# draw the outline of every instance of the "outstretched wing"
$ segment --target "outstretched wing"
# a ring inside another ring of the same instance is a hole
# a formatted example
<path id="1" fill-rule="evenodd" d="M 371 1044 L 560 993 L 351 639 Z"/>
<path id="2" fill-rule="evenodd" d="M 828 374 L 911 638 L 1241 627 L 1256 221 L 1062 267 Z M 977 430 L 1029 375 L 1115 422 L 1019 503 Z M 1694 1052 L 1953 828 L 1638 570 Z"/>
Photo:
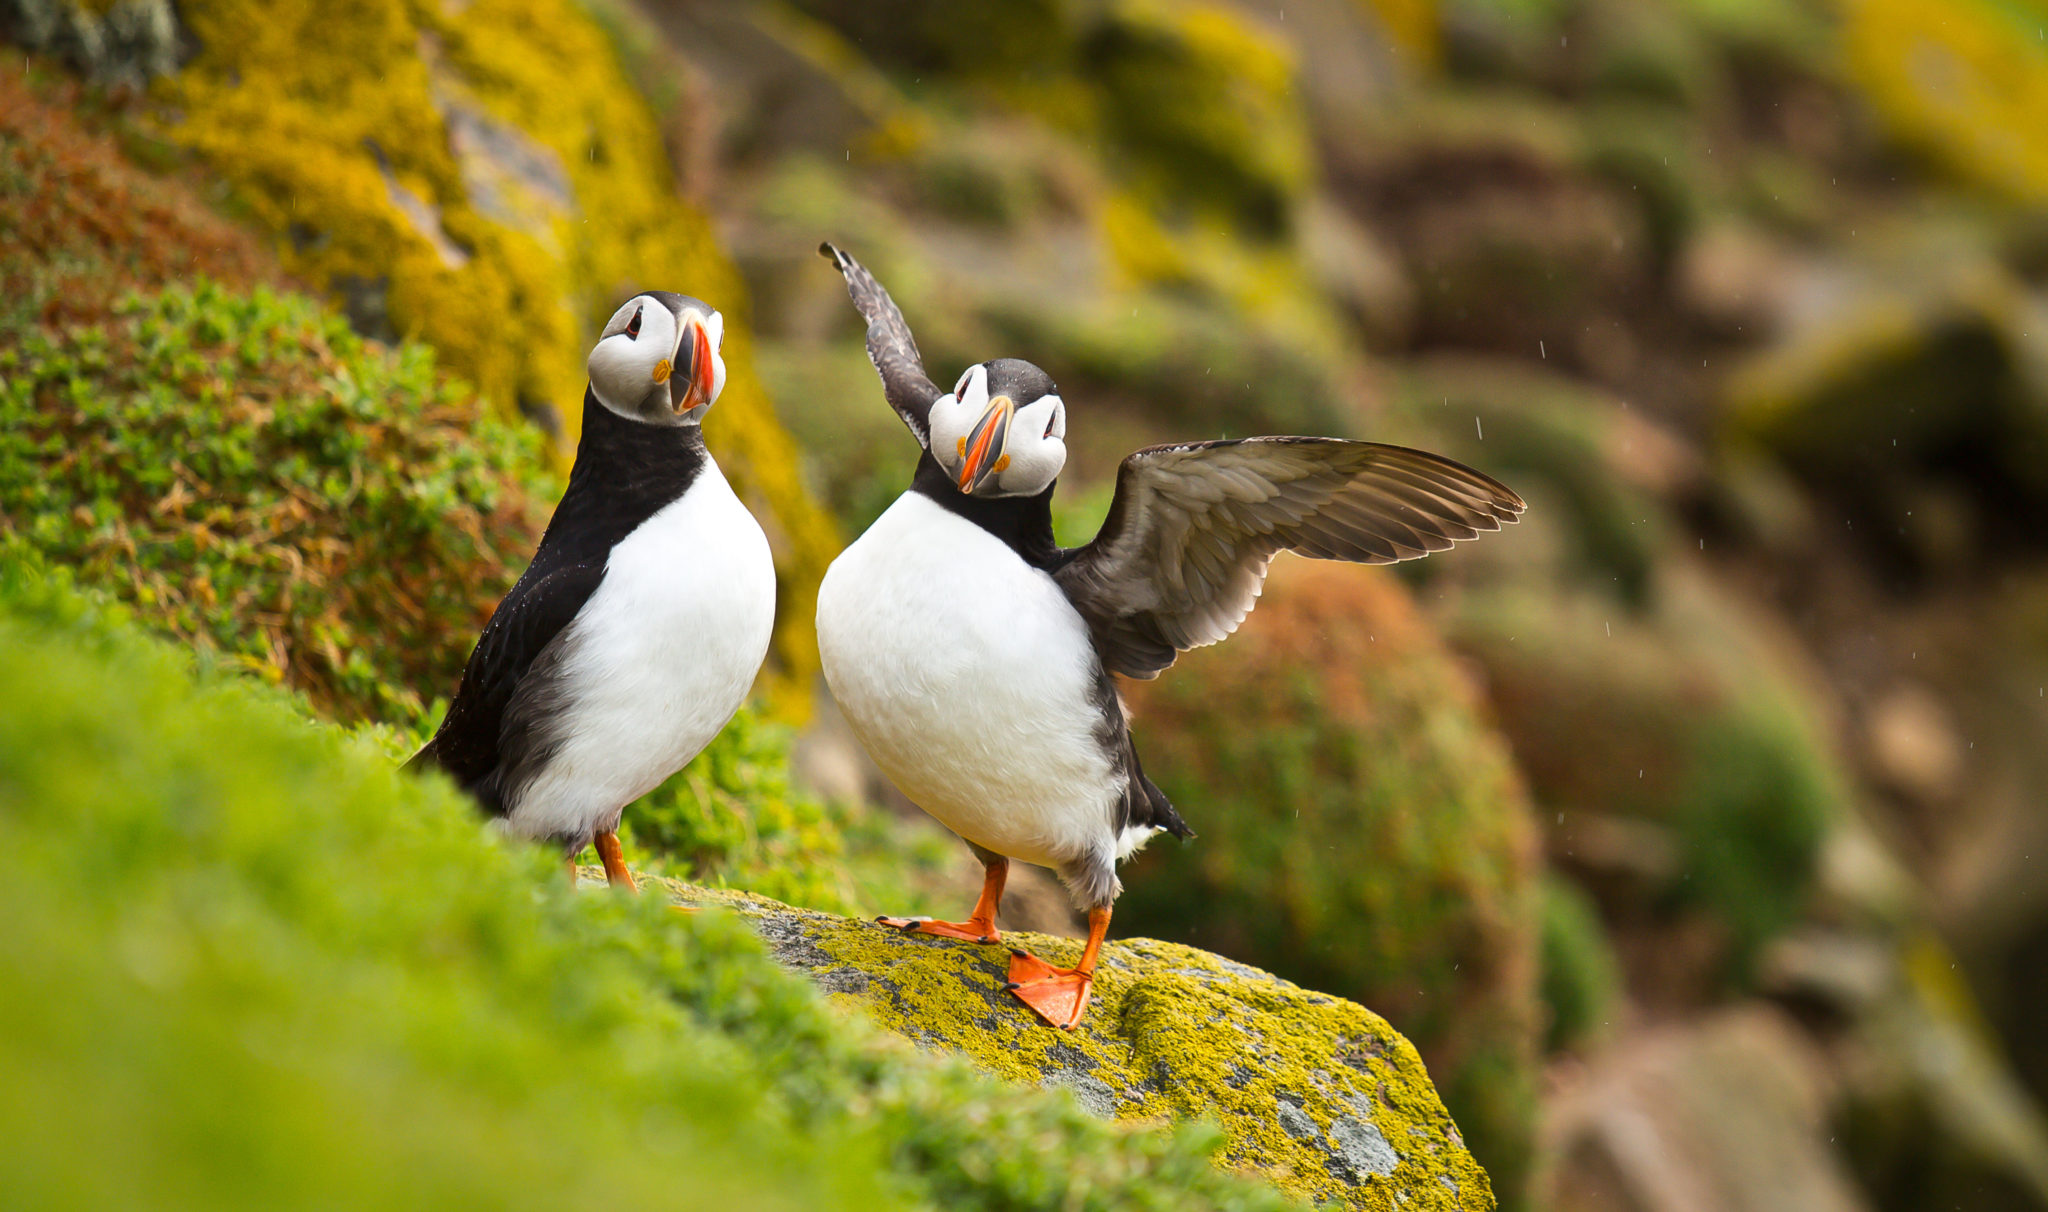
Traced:
<path id="1" fill-rule="evenodd" d="M 431 764 L 442 768 L 493 812 L 502 812 L 498 783 L 507 708 L 537 658 L 581 610 L 604 577 L 604 564 L 569 564 L 515 585 L 490 618 L 467 662 L 455 697 L 435 737 L 405 764 L 408 770 Z"/>
<path id="2" fill-rule="evenodd" d="M 909 327 L 888 293 L 857 260 L 828 243 L 820 244 L 819 252 L 834 262 L 846 279 L 849 295 L 867 322 L 866 349 L 884 385 L 885 396 L 923 446 L 929 447 L 928 415 L 934 401 L 945 394 L 928 378 Z"/>
<path id="3" fill-rule="evenodd" d="M 1328 438 L 1265 437 L 1147 448 L 1122 463 L 1112 506 L 1097 537 L 1054 573 L 1092 631 L 1107 668 L 1122 675 L 1148 679 L 1173 663 L 1179 651 L 1214 643 L 1231 634 L 1256 604 L 1272 555 L 1284 549 L 1319 558 L 1384 564 L 1419 557 L 1513 521 L 1527 508 L 1521 498 L 1488 476 L 1437 455 L 1401 447 Z"/>

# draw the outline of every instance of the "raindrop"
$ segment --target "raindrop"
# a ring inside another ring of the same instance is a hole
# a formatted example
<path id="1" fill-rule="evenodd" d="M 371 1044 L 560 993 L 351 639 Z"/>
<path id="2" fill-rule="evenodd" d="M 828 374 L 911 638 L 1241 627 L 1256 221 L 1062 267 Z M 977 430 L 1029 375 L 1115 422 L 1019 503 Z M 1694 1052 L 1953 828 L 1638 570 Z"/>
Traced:
<path id="1" fill-rule="evenodd" d="M 1479 417 L 1475 415 L 1475 428 L 1479 440 L 1483 441 L 1483 426 Z"/>
<path id="2" fill-rule="evenodd" d="M 1540 356 L 1547 361 L 1547 350 L 1543 341 L 1544 340 L 1539 339 L 1539 350 Z"/>

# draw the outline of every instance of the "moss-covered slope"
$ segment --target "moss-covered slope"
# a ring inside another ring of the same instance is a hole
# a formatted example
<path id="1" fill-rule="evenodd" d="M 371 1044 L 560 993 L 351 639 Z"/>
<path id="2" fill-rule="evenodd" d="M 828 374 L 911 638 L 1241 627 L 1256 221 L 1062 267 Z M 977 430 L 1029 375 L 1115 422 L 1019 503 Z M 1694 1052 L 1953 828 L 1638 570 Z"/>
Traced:
<path id="1" fill-rule="evenodd" d="M 1213 1132 L 1105 1125 L 1060 1094 L 1019 1091 L 892 1043 L 781 972 L 728 914 L 676 915 L 656 899 L 573 894 L 543 851 L 497 843 L 450 788 L 397 775 L 389 748 L 309 722 L 280 694 L 247 680 L 193 671 L 190 656 L 140 637 L 107 606 L 0 563 L 0 685 L 36 688 L 0 703 L 0 1125 L 0 1187 L 21 1207 L 489 1207 L 1275 1209 L 1287 1203 L 1269 1188 L 1212 1167 Z"/>

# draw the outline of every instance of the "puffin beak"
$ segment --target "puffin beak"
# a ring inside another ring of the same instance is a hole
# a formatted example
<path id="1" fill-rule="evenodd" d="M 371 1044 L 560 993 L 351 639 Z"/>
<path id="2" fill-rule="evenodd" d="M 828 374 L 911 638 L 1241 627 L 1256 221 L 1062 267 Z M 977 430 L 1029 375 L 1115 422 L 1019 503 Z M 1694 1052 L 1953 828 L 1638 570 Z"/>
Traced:
<path id="1" fill-rule="evenodd" d="M 990 401 L 986 410 L 968 435 L 960 440 L 958 452 L 961 460 L 958 483 L 961 492 L 970 494 L 990 475 L 999 473 L 1007 467 L 1009 460 L 1003 452 L 1015 406 L 1008 396 L 997 396 Z"/>
<path id="2" fill-rule="evenodd" d="M 715 361 L 710 336 L 704 324 L 692 315 L 685 324 L 678 351 L 682 342 L 691 343 L 692 355 L 690 361 L 692 372 L 685 382 L 680 376 L 669 379 L 672 408 L 679 415 L 712 402 L 715 389 Z"/>

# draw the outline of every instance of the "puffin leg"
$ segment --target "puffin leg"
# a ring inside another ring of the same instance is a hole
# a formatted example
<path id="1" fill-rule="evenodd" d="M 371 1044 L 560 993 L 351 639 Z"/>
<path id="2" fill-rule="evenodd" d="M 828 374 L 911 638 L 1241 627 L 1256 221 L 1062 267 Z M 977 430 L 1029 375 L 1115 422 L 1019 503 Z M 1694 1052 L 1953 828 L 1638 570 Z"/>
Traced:
<path id="1" fill-rule="evenodd" d="M 638 887 L 623 858 L 622 847 L 614 831 L 600 831 L 594 835 L 594 844 L 606 874 L 608 884 L 615 886 L 623 885 L 628 891 L 638 894 Z"/>
<path id="2" fill-rule="evenodd" d="M 922 918 L 877 917 L 876 922 L 910 933 L 923 933 L 984 943 L 995 943 L 1001 938 L 994 921 L 1004 891 L 1009 863 L 1007 859 L 999 856 L 986 863 L 984 885 L 967 922 L 951 923 Z"/>
<path id="3" fill-rule="evenodd" d="M 1090 1000 L 1093 974 L 1111 916 L 1109 907 L 1100 907 L 1089 911 L 1089 931 L 1082 956 L 1074 968 L 1058 968 L 1022 950 L 1013 949 L 1005 988 L 1052 1026 L 1071 1031 L 1081 1020 Z"/>

